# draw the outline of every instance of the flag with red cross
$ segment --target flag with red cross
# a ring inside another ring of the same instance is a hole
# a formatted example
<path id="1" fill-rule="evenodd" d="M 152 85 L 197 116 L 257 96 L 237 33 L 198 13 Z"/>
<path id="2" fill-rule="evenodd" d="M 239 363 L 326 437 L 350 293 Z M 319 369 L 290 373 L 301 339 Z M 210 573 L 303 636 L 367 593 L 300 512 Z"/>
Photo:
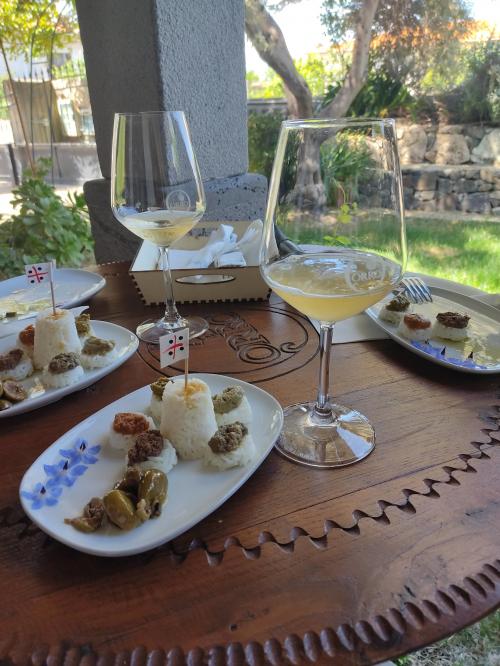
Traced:
<path id="1" fill-rule="evenodd" d="M 168 334 L 160 337 L 160 367 L 165 367 L 189 357 L 189 329 L 187 328 L 175 331 L 175 333 Z"/>

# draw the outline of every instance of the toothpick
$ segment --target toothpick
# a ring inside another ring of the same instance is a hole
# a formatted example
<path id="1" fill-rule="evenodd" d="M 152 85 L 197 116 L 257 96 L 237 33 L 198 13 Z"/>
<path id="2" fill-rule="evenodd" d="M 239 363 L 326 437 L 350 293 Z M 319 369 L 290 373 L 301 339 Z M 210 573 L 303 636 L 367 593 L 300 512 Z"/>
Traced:
<path id="1" fill-rule="evenodd" d="M 54 280 L 53 276 L 54 268 L 54 264 L 55 263 L 51 262 L 51 266 L 49 276 L 51 295 L 52 302 L 53 314 L 56 315 L 56 306 L 54 288 Z"/>
<path id="2" fill-rule="evenodd" d="M 188 390 L 187 389 L 188 379 L 188 362 L 189 358 L 187 355 L 186 358 L 184 360 L 184 391 Z"/>

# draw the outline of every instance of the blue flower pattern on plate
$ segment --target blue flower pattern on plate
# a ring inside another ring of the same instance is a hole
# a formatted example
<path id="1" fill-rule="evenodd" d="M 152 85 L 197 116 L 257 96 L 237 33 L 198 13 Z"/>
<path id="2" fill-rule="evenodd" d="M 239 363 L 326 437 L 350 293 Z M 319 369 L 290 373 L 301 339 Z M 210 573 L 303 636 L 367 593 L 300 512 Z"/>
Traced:
<path id="1" fill-rule="evenodd" d="M 21 496 L 32 502 L 31 510 L 40 509 L 45 506 L 55 506 L 65 487 L 71 487 L 79 477 L 87 471 L 88 466 L 97 463 L 101 448 L 100 444 L 89 447 L 86 440 L 79 438 L 71 449 L 59 449 L 61 457 L 56 463 L 51 465 L 45 464 L 43 468 L 46 475 L 45 483 L 37 482 L 31 491 L 21 491 Z"/>
<path id="2" fill-rule="evenodd" d="M 461 367 L 479 369 L 487 369 L 487 366 L 476 363 L 473 358 L 469 357 L 465 359 L 448 356 L 446 354 L 446 347 L 435 347 L 428 342 L 411 341 L 411 345 L 423 352 L 441 360 L 445 360 L 449 363 Z"/>

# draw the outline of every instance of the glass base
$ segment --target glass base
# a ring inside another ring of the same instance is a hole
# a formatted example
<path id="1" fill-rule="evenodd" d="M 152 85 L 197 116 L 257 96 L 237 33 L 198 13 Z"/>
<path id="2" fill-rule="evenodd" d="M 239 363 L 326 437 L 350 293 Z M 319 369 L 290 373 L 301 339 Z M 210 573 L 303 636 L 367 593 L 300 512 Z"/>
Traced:
<path id="1" fill-rule="evenodd" d="M 319 415 L 314 411 L 315 402 L 294 404 L 284 409 L 284 426 L 279 439 L 275 446 L 280 453 L 292 461 L 308 466 L 324 468 L 345 466 L 358 462 L 370 454 L 375 447 L 375 432 L 368 420 L 359 412 L 336 404 L 332 405 L 332 414 Z"/>
<path id="2" fill-rule="evenodd" d="M 186 317 L 182 317 L 173 324 L 169 324 L 161 320 L 148 320 L 140 324 L 135 331 L 139 339 L 149 344 L 159 344 L 159 338 L 170 333 L 173 333 L 181 329 L 189 328 L 189 338 L 192 339 L 200 336 L 208 330 L 208 323 L 205 319 L 195 316 L 190 316 Z"/>

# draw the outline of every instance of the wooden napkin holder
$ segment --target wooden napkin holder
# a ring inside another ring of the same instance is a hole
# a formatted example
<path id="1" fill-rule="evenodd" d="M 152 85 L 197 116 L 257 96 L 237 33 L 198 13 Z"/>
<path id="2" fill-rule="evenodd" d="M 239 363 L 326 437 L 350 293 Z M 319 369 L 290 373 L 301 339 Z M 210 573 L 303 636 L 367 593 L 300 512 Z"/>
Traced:
<path id="1" fill-rule="evenodd" d="M 263 280 L 258 266 L 242 267 L 171 269 L 174 291 L 174 296 L 177 303 L 206 303 L 222 301 L 256 301 L 268 299 L 270 291 L 268 286 Z M 162 271 L 158 269 L 159 249 L 153 244 L 144 240 L 132 264 L 130 272 L 145 304 L 150 305 L 162 305 L 165 301 L 165 291 Z M 206 245 L 209 234 L 222 223 L 217 221 L 202 221 L 195 226 L 191 232 L 175 244 L 175 249 L 184 250 L 196 250 Z M 240 239 L 251 222 L 246 221 L 225 222 L 231 226 Z"/>

